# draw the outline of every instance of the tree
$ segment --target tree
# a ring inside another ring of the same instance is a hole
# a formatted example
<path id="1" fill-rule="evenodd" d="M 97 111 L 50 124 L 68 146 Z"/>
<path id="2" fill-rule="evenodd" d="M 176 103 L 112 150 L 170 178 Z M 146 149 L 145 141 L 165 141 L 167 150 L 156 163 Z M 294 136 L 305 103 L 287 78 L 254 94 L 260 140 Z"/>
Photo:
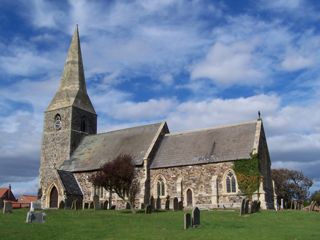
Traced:
<path id="1" fill-rule="evenodd" d="M 101 186 L 110 192 L 110 196 L 113 191 L 123 200 L 128 202 L 133 213 L 135 213 L 135 198 L 139 190 L 139 183 L 136 177 L 136 171 L 134 166 L 132 157 L 129 155 L 123 154 L 125 155 L 120 155 L 110 162 L 105 163 L 100 170 L 91 176 L 89 180 L 96 186 Z M 111 203 L 111 196 L 108 202 Z"/>
<path id="2" fill-rule="evenodd" d="M 281 169 L 272 169 L 272 178 L 275 183 L 275 191 L 278 198 L 278 203 L 282 197 L 286 202 L 293 200 L 297 200 L 302 201 L 306 200 L 309 194 L 309 189 L 313 183 L 311 179 L 303 175 L 302 171 L 297 171 L 283 168 Z"/>
<path id="3" fill-rule="evenodd" d="M 319 191 L 315 191 L 311 196 L 311 200 L 313 201 L 316 201 L 319 206 L 320 204 L 320 190 L 317 190 Z"/>

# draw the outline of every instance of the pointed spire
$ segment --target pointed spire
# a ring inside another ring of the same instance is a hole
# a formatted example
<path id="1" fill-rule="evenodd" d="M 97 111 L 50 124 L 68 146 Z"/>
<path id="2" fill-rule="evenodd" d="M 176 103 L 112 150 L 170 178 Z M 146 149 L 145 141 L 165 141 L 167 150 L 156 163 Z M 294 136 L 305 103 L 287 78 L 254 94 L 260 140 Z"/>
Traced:
<path id="1" fill-rule="evenodd" d="M 59 88 L 57 92 L 48 107 L 47 111 L 55 110 L 60 108 L 73 106 L 90 112 L 95 113 L 93 106 L 87 93 L 84 72 L 79 36 L 78 25 L 76 25 L 75 29 L 68 52 L 64 67 L 64 70 L 61 79 Z"/>
<path id="2" fill-rule="evenodd" d="M 78 25 L 76 25 L 75 29 L 70 46 L 68 52 L 61 81 L 60 89 L 62 90 L 65 89 L 78 90 L 82 91 L 86 93 L 86 87 L 84 73 L 82 57 L 80 43 L 79 33 L 78 29 Z"/>

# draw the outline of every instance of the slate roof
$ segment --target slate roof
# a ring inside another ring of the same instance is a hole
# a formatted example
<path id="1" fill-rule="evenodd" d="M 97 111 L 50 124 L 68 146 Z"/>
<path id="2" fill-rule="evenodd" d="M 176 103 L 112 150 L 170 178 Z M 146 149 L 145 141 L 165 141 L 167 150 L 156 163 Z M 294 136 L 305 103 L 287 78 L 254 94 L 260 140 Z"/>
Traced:
<path id="1" fill-rule="evenodd" d="M 76 195 L 81 196 L 82 194 L 82 192 L 72 172 L 65 171 L 61 170 L 57 170 L 57 171 L 59 175 L 65 190 L 66 191 L 68 195 Z"/>
<path id="2" fill-rule="evenodd" d="M 249 158 L 253 148 L 257 122 L 255 121 L 241 124 L 228 126 L 181 133 L 166 134 L 163 139 L 152 163 L 150 168 L 159 168 L 190 165 L 201 164 L 226 161 Z"/>
<path id="3" fill-rule="evenodd" d="M 147 125 L 124 129 L 93 135 L 86 136 L 82 141 L 69 160 L 66 160 L 60 168 L 62 170 L 75 172 L 95 170 L 99 169 L 104 163 L 111 161 L 120 154 L 129 154 L 133 156 L 134 162 L 137 165 L 142 165 L 144 156 L 147 152 L 163 123 L 158 123 Z"/>

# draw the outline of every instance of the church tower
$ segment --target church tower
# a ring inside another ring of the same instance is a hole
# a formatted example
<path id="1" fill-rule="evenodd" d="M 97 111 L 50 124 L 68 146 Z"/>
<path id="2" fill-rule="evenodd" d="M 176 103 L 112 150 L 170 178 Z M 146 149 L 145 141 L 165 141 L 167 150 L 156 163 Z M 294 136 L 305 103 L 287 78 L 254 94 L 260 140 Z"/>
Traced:
<path id="1" fill-rule="evenodd" d="M 97 116 L 89 97 L 87 93 L 83 66 L 78 28 L 76 26 L 68 52 L 62 76 L 60 82 L 60 86 L 54 97 L 45 112 L 43 133 L 41 153 L 40 172 L 40 184 L 43 207 L 58 207 L 58 195 L 63 196 L 63 191 L 57 175 L 57 171 L 63 162 L 68 159 L 79 144 L 83 136 L 90 134 L 96 134 L 97 128 Z"/>

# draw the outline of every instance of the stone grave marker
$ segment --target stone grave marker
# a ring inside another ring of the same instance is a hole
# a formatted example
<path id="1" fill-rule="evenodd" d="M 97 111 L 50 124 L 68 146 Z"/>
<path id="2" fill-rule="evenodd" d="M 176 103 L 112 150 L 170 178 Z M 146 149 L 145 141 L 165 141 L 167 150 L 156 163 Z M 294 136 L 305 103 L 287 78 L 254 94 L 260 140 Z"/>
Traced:
<path id="1" fill-rule="evenodd" d="M 43 212 L 33 212 L 29 211 L 27 214 L 26 221 L 26 223 L 44 223 L 46 218 L 46 214 Z"/>
<path id="2" fill-rule="evenodd" d="M 12 213 L 12 203 L 9 201 L 4 200 L 3 202 L 4 202 L 3 210 L 3 214 Z"/>
<path id="3" fill-rule="evenodd" d="M 145 204 L 143 203 L 141 203 L 141 209 L 145 209 Z"/>
<path id="4" fill-rule="evenodd" d="M 94 195 L 93 199 L 94 209 L 96 210 L 100 210 L 101 208 L 101 206 L 99 202 L 99 196 L 98 195 Z"/>
<path id="5" fill-rule="evenodd" d="M 281 198 L 281 209 L 284 209 L 284 200 L 285 199 Z"/>
<path id="6" fill-rule="evenodd" d="M 108 201 L 106 201 L 108 200 L 104 201 L 103 205 L 103 209 L 106 210 L 108 209 Z"/>
<path id="7" fill-rule="evenodd" d="M 245 211 L 245 203 L 246 199 L 244 198 L 243 198 L 241 203 L 240 212 L 240 216 L 244 215 L 245 214 L 244 209 Z"/>
<path id="8" fill-rule="evenodd" d="M 245 204 L 245 209 L 244 213 L 247 214 L 248 214 L 249 205 L 249 201 L 250 200 L 246 199 Z"/>
<path id="9" fill-rule="evenodd" d="M 190 227 L 191 227 L 192 222 L 191 221 L 191 217 L 190 213 L 185 213 L 184 216 L 184 228 L 185 230 L 189 228 Z"/>
<path id="10" fill-rule="evenodd" d="M 33 201 L 35 202 L 31 202 L 30 209 L 31 212 L 33 212 L 37 210 L 42 210 L 41 206 L 41 202 L 37 201 Z"/>
<path id="11" fill-rule="evenodd" d="M 92 200 L 89 204 L 89 208 L 92 209 L 94 208 L 94 204 Z"/>
<path id="12" fill-rule="evenodd" d="M 178 205 L 178 209 L 181 210 L 183 210 L 183 201 L 179 201 Z"/>
<path id="13" fill-rule="evenodd" d="M 130 205 L 127 201 L 126 205 L 126 209 L 130 209 Z"/>
<path id="14" fill-rule="evenodd" d="M 194 227 L 198 227 L 200 224 L 200 211 L 198 207 L 195 207 L 192 212 L 192 226 Z"/>
<path id="15" fill-rule="evenodd" d="M 116 209 L 116 205 L 112 205 L 110 208 L 110 210 L 115 210 Z"/>
<path id="16" fill-rule="evenodd" d="M 151 214 L 152 210 L 152 208 L 150 204 L 148 204 L 145 209 L 145 213 L 147 214 Z"/>
<path id="17" fill-rule="evenodd" d="M 256 210 L 257 212 L 260 211 L 260 207 L 261 203 L 258 199 L 257 204 Z"/>
<path id="18" fill-rule="evenodd" d="M 155 208 L 155 205 L 154 198 L 155 197 L 151 196 L 149 203 L 151 206 L 152 210 L 156 209 Z"/>
<path id="19" fill-rule="evenodd" d="M 166 198 L 165 206 L 165 210 L 169 210 L 170 208 L 170 198 L 168 195 Z"/>
<path id="20" fill-rule="evenodd" d="M 156 201 L 156 208 L 157 210 L 161 209 L 161 200 L 159 196 L 158 197 Z"/>
<path id="21" fill-rule="evenodd" d="M 178 200 L 178 199 L 176 196 L 173 201 L 173 210 L 175 211 L 179 209 Z"/>
<path id="22" fill-rule="evenodd" d="M 0 198 L 0 209 L 3 209 L 4 205 L 3 199 Z"/>
<path id="23" fill-rule="evenodd" d="M 65 208 L 65 204 L 64 201 L 60 201 L 59 205 L 59 209 L 64 209 Z"/>
<path id="24" fill-rule="evenodd" d="M 253 201 L 249 200 L 248 207 L 248 214 L 251 214 L 252 212 L 252 202 Z"/>

